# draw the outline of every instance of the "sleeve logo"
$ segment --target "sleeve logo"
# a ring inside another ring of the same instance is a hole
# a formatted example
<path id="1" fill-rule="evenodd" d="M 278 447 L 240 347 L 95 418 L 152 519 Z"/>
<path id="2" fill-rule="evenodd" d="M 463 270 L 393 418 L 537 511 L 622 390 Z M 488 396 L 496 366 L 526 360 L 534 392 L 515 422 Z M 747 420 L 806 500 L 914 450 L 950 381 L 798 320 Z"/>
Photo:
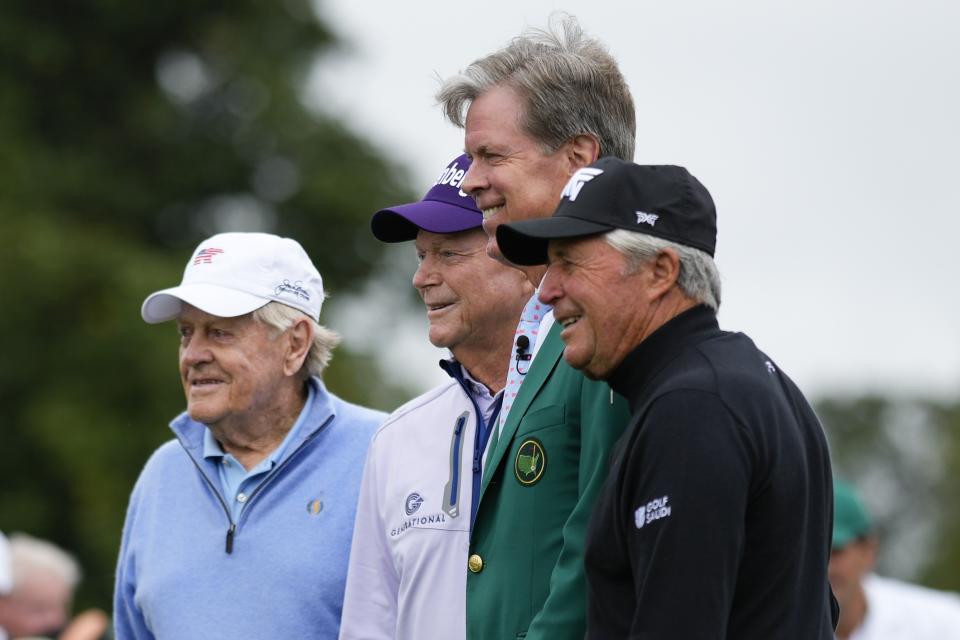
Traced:
<path id="1" fill-rule="evenodd" d="M 655 521 L 669 517 L 672 511 L 672 505 L 669 504 L 669 496 L 666 495 L 643 504 L 636 509 L 634 515 L 636 528 L 641 529 L 645 526 Z"/>

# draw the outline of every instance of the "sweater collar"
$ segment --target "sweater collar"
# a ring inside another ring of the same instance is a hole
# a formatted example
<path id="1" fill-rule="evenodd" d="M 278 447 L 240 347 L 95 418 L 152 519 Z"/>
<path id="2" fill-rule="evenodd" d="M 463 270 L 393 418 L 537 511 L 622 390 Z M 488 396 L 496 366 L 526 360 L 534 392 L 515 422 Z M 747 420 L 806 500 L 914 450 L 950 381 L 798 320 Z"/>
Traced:
<path id="1" fill-rule="evenodd" d="M 294 450 L 336 414 L 332 396 L 327 391 L 323 382 L 319 377 L 314 376 L 309 379 L 311 401 L 306 404 L 297 421 L 302 421 L 302 426 L 285 447 Z M 202 455 L 206 426 L 191 419 L 185 411 L 172 421 L 169 426 L 188 450 L 195 451 L 198 456 Z"/>
<path id="2" fill-rule="evenodd" d="M 623 359 L 610 376 L 608 383 L 613 390 L 629 400 L 631 412 L 639 408 L 633 405 L 653 377 L 675 358 L 685 346 L 698 342 L 708 335 L 717 332 L 719 328 L 715 312 L 705 305 L 699 305 L 677 315 L 666 322 L 645 339 Z"/>

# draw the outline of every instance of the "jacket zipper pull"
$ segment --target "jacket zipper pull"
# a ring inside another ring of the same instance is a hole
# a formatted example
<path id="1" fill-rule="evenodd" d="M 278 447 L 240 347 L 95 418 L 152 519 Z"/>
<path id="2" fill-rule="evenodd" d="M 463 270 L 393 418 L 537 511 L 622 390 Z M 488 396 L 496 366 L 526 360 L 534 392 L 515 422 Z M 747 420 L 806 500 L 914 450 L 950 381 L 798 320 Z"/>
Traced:
<path id="1" fill-rule="evenodd" d="M 232 522 L 226 534 L 226 553 L 231 555 L 233 548 L 234 533 L 237 526 Z"/>

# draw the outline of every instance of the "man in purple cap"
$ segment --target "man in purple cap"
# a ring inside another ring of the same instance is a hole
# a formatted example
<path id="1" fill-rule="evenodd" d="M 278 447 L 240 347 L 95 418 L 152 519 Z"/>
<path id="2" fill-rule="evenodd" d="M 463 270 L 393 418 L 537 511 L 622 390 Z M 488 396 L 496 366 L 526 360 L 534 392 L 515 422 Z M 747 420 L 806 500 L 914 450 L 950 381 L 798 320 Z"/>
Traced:
<path id="1" fill-rule="evenodd" d="M 523 274 L 486 256 L 481 213 L 460 187 L 470 161 L 462 155 L 448 165 L 422 201 L 378 211 L 371 220 L 372 233 L 383 242 L 414 241 L 420 263 L 412 282 L 426 305 L 431 344 L 451 350 L 453 357 L 439 363 L 452 379 L 397 409 L 375 434 L 367 458 L 355 524 L 340 639 L 451 638 L 466 637 L 465 600 L 469 538 L 478 503 L 483 457 L 500 409 L 514 331 L 521 310 L 533 289 Z"/>

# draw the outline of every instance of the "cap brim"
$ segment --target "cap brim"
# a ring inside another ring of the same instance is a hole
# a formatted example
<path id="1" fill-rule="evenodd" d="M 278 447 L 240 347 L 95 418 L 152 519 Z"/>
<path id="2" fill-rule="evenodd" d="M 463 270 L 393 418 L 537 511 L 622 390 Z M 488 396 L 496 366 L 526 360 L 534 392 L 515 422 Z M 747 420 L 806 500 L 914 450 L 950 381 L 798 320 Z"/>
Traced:
<path id="1" fill-rule="evenodd" d="M 556 216 L 554 217 L 522 221 L 498 226 L 496 233 L 497 243 L 502 254 L 509 261 L 522 266 L 530 266 L 548 263 L 547 249 L 551 239 L 573 238 L 598 234 L 612 230 L 614 226 L 566 216 Z"/>
<path id="2" fill-rule="evenodd" d="M 146 298 L 141 309 L 141 315 L 146 322 L 152 324 L 160 323 L 176 318 L 180 313 L 184 302 L 206 313 L 220 317 L 235 317 L 247 314 L 267 304 L 270 300 L 247 293 L 212 284 L 188 284 L 155 292 Z"/>
<path id="3" fill-rule="evenodd" d="M 480 212 L 444 202 L 429 200 L 424 200 L 419 202 L 396 206 L 378 211 L 371 219 L 371 229 L 375 237 L 384 242 L 399 242 L 413 240 L 420 229 L 435 233 L 454 233 L 482 227 L 482 216 Z"/>

